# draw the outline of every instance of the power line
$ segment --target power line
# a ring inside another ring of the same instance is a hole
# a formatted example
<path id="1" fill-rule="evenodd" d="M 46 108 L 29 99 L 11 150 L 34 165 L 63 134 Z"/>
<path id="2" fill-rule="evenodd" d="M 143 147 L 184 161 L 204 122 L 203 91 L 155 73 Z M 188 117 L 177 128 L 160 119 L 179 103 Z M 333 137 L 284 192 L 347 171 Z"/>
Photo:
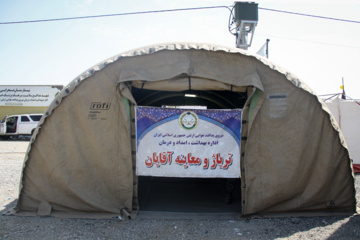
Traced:
<path id="1" fill-rule="evenodd" d="M 279 36 L 272 35 L 256 34 L 256 33 L 254 34 L 260 36 L 265 37 L 269 37 L 283 39 L 295 41 L 311 43 L 315 44 L 326 45 L 341 47 L 351 48 L 360 49 L 360 46 L 353 46 L 340 44 L 330 43 L 314 41 L 301 39 L 291 38 Z"/>
<path id="2" fill-rule="evenodd" d="M 309 14 L 299 13 L 287 11 L 272 9 L 267 8 L 263 8 L 259 7 L 258 9 L 270 11 L 282 13 L 297 15 L 309 17 L 324 19 L 329 20 L 340 21 L 352 23 L 360 23 L 360 21 L 350 20 L 337 18 L 327 17 L 317 15 L 313 15 Z"/>
<path id="3" fill-rule="evenodd" d="M 24 21 L 4 22 L 0 22 L 1 25 L 12 24 L 38 23 L 41 22 L 63 21 L 72 20 L 86 19 L 95 18 L 111 17 L 118 16 L 135 15 L 144 14 L 161 13 L 172 12 L 183 11 L 202 10 L 222 8 L 225 8 L 231 11 L 231 6 L 210 6 L 208 7 L 185 8 L 175 9 L 156 10 L 150 11 L 133 12 L 127 13 L 106 14 L 104 15 L 96 15 L 76 17 L 60 18 L 51 19 L 29 20 Z M 318 18 L 322 19 L 338 21 L 353 23 L 360 23 L 360 21 L 350 20 L 337 18 L 327 17 L 316 15 L 307 14 L 287 11 L 272 9 L 259 7 L 258 9 L 263 10 L 276 12 L 303 16 L 308 17 Z"/>
<path id="4" fill-rule="evenodd" d="M 59 18 L 52 19 L 32 20 L 23 21 L 7 22 L 0 22 L 0 24 L 16 24 L 33 23 L 46 22 L 59 21 L 74 20 L 85 19 L 96 18 L 109 17 L 120 16 L 133 15 L 144 14 L 159 13 L 172 12 L 181 11 L 202 10 L 211 9 L 222 8 L 226 8 L 230 10 L 230 7 L 226 6 L 211 6 L 209 7 L 186 8 L 177 9 L 157 10 L 149 11 L 135 12 L 125 13 L 109 14 L 101 15 L 83 16 L 79 17 Z"/>

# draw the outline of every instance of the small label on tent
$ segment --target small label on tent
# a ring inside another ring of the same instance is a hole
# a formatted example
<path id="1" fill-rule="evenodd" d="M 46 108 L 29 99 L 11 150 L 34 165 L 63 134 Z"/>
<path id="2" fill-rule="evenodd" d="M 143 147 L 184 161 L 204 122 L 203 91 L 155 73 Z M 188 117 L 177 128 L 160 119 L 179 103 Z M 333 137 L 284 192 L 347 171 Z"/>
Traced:
<path id="1" fill-rule="evenodd" d="M 103 120 L 107 120 L 107 118 L 106 117 L 102 117 L 103 114 L 101 113 L 104 113 L 104 110 L 109 110 L 111 106 L 111 103 L 109 102 L 92 102 L 90 105 L 90 110 L 88 116 L 88 120 L 96 120 L 100 119 Z"/>
<path id="2" fill-rule="evenodd" d="M 270 117 L 274 119 L 277 118 L 283 118 L 287 116 L 287 95 L 285 94 L 276 94 L 272 95 L 268 95 L 269 107 Z"/>
<path id="3" fill-rule="evenodd" d="M 154 176 L 183 177 L 194 177 L 235 178 L 240 177 L 240 139 L 241 117 L 241 110 L 199 110 L 173 109 L 146 107 L 136 107 L 136 140 L 137 146 L 136 161 L 136 169 L 137 175 Z"/>
<path id="4" fill-rule="evenodd" d="M 109 102 L 92 102 L 90 106 L 90 109 L 93 110 L 109 110 L 111 105 L 111 103 Z"/>
<path id="5" fill-rule="evenodd" d="M 270 95 L 269 98 L 272 99 L 286 98 L 288 96 L 284 95 Z"/>

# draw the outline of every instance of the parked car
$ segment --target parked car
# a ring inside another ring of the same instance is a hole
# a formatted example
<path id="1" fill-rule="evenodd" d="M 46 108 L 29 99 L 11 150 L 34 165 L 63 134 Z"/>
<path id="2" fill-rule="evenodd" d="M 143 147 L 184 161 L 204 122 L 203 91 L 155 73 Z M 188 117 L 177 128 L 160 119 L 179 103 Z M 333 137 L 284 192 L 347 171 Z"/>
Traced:
<path id="1" fill-rule="evenodd" d="M 32 135 L 34 132 L 43 114 L 20 114 L 22 115 L 17 115 L 5 116 L 3 120 L 1 121 L 0 126 L 0 137 L 3 139 L 7 139 L 11 136 L 13 136 L 17 137 L 20 135 Z"/>

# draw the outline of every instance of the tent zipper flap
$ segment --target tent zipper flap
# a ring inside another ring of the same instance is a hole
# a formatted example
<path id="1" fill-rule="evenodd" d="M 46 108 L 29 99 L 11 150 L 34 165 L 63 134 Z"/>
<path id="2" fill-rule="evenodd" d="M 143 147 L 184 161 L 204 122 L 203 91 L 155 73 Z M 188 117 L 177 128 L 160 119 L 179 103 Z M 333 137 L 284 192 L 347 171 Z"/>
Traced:
<path id="1" fill-rule="evenodd" d="M 247 144 L 247 140 L 250 132 L 251 126 L 264 100 L 264 96 L 265 96 L 264 92 L 257 88 L 252 86 L 247 87 L 248 97 L 243 109 L 241 129 L 241 152 L 240 156 L 241 160 L 240 159 L 241 175 L 241 188 L 242 210 L 242 215 L 246 215 L 247 211 L 247 201 L 249 200 L 247 197 L 246 188 L 247 184 L 246 179 L 246 174 L 247 170 L 246 166 L 247 156 L 246 150 Z"/>
<path id="2" fill-rule="evenodd" d="M 121 213 L 130 219 L 135 219 L 136 216 L 139 210 L 138 191 L 138 178 L 136 174 L 136 143 L 135 134 L 136 136 L 135 129 L 135 107 L 137 104 L 133 97 L 129 88 L 131 88 L 124 83 L 118 83 L 118 89 L 123 101 L 120 101 L 120 107 L 122 112 L 125 120 L 126 113 L 128 117 L 127 120 L 127 125 L 129 133 L 129 137 L 131 145 L 131 149 L 132 171 L 133 178 L 132 199 L 132 206 L 131 210 L 127 209 L 122 209 Z"/>

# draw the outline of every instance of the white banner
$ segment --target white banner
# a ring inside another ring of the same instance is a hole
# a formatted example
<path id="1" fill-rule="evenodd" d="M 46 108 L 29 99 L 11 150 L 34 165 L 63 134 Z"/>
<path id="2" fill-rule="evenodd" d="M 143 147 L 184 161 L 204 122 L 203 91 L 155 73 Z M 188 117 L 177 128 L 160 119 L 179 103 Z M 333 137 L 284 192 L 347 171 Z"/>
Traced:
<path id="1" fill-rule="evenodd" d="M 240 177 L 240 139 L 241 117 L 241 110 L 194 110 L 142 107 L 136 107 L 136 134 L 137 138 L 136 171 L 137 175 L 154 176 L 181 177 L 224 178 L 236 178 Z"/>
<path id="2" fill-rule="evenodd" d="M 60 90 L 58 88 L 49 86 L 0 86 L 0 106 L 49 106 L 52 101 Z"/>

